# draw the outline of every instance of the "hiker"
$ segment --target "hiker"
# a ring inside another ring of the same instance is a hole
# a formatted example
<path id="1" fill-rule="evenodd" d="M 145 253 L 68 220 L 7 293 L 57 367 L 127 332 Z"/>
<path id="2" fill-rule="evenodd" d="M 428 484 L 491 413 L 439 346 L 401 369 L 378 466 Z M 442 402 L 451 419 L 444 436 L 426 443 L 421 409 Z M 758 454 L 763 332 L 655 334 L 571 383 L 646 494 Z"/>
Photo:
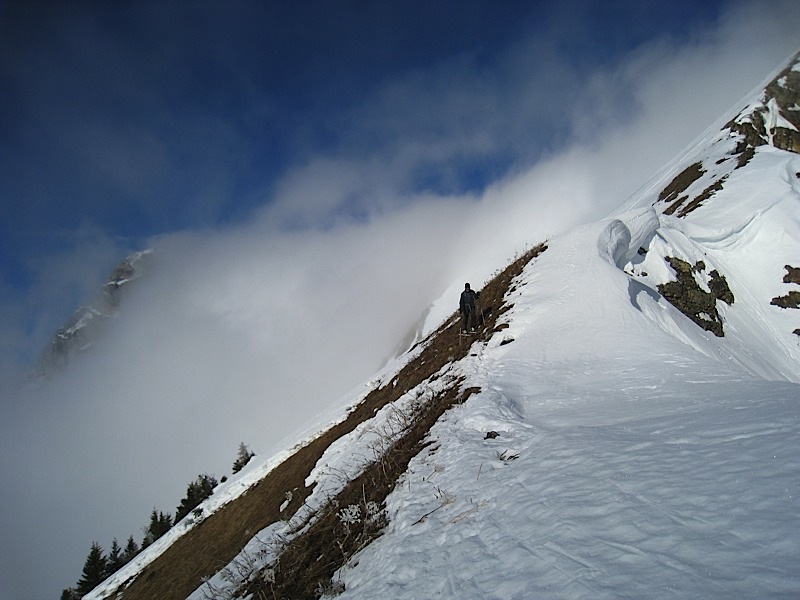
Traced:
<path id="1" fill-rule="evenodd" d="M 465 283 L 465 288 L 460 297 L 459 309 L 462 316 L 462 333 L 475 330 L 475 323 L 476 301 L 479 295 L 479 294 L 472 290 L 469 283 Z"/>

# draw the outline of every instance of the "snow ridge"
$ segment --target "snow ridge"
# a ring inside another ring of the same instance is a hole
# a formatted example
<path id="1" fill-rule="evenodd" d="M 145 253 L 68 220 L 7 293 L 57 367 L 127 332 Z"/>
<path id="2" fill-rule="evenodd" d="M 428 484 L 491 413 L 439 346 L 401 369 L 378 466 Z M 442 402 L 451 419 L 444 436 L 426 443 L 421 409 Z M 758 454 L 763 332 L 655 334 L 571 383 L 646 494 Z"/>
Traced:
<path id="1" fill-rule="evenodd" d="M 799 285 L 785 277 L 800 265 L 800 156 L 793 147 L 800 58 L 796 56 L 721 129 L 704 136 L 663 175 L 603 221 L 587 224 L 547 242 L 547 250 L 531 260 L 503 286 L 502 302 L 492 302 L 491 327 L 476 339 L 458 337 L 455 314 L 436 332 L 450 343 L 440 365 L 327 446 L 303 483 L 314 490 L 300 504 L 296 495 L 281 497 L 284 518 L 257 532 L 236 558 L 189 594 L 191 599 L 256 597 L 280 576 L 275 567 L 287 545 L 322 518 L 327 506 L 334 525 L 351 533 L 355 524 L 379 523 L 379 535 L 348 555 L 335 573 L 309 597 L 366 598 L 715 598 L 746 597 L 795 598 L 800 588 L 800 521 L 796 518 L 800 486 L 800 344 L 798 311 L 771 303 Z M 452 399 L 381 504 L 357 503 L 334 506 L 330 503 L 376 456 L 376 438 L 390 446 L 405 426 L 397 421 L 450 394 Z M 357 390 L 339 403 L 340 414 L 356 410 L 373 391 L 397 388 L 400 374 L 418 368 L 431 357 L 420 345 L 378 374 L 369 391 Z M 662 292 L 670 283 L 688 301 L 711 296 L 721 336 L 699 326 Z M 251 489 L 238 479 L 221 486 L 203 507 L 205 516 Z M 94 591 L 89 598 L 114 597 L 121 582 L 145 575 L 134 567 Z M 267 476 L 282 457 L 259 471 L 245 471 L 242 478 Z M 169 547 L 167 542 L 146 556 L 150 563 Z M 688 264 L 683 282 L 677 279 L 676 264 Z M 730 294 L 717 293 L 722 280 Z"/>

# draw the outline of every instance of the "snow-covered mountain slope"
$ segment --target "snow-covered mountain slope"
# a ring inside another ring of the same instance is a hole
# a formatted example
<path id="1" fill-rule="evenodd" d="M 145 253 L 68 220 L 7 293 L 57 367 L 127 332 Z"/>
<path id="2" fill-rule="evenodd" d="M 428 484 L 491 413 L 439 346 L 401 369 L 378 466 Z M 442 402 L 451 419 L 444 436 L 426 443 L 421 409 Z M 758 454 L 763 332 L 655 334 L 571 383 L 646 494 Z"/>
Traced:
<path id="1" fill-rule="evenodd" d="M 113 318 L 118 312 L 123 290 L 132 282 L 143 276 L 147 259 L 152 251 L 146 250 L 131 254 L 117 265 L 93 302 L 78 309 L 63 327 L 59 328 L 41 354 L 34 368 L 32 378 L 48 377 L 53 371 L 64 368 L 72 356 L 89 348 L 108 320 Z"/>
<path id="2" fill-rule="evenodd" d="M 348 597 L 520 597 L 792 597 L 800 590 L 797 503 L 800 486 L 800 455 L 791 440 L 800 432 L 799 340 L 793 332 L 798 315 L 769 303 L 789 286 L 782 282 L 783 265 L 800 257 L 798 156 L 766 146 L 758 150 L 748 166 L 733 174 L 712 202 L 681 219 L 646 208 L 581 228 L 549 243 L 549 248 L 519 279 L 503 337 L 515 342 L 501 346 L 495 337 L 462 364 L 466 385 L 483 390 L 436 425 L 432 433 L 438 449 L 413 461 L 407 476 L 387 502 L 390 528 L 354 565 L 340 572 Z M 660 295 L 657 287 L 673 278 L 666 256 L 707 265 L 693 274 L 700 289 L 710 294 L 704 274 L 715 268 L 726 277 L 735 300 L 729 305 L 718 301 L 725 336 L 720 338 L 694 324 Z M 420 524 L 419 517 L 442 503 L 447 502 Z M 501 434 L 484 440 L 488 430 Z"/>
<path id="3" fill-rule="evenodd" d="M 388 532 L 337 574 L 346 589 L 340 598 L 489 598 L 796 597 L 800 590 L 800 524 L 796 518 L 800 491 L 800 453 L 793 441 L 800 432 L 800 314 L 773 301 L 798 289 L 791 277 L 800 260 L 800 156 L 774 145 L 775 138 L 797 139 L 797 63 L 778 78 L 789 106 L 764 93 L 731 123 L 759 123 L 761 145 L 729 126 L 685 159 L 699 176 L 687 185 L 680 175 L 655 198 L 644 195 L 622 214 L 550 241 L 548 250 L 519 277 L 503 336 L 482 344 L 461 364 L 465 385 L 482 391 L 448 414 L 431 431 L 436 451 L 419 455 L 387 502 Z M 677 278 L 668 256 L 691 265 L 682 296 L 712 297 L 717 315 L 700 314 L 700 321 L 719 320 L 718 335 L 697 325 L 663 297 L 658 288 Z M 723 294 L 708 275 L 715 271 L 727 284 Z"/>
<path id="4" fill-rule="evenodd" d="M 798 381 L 797 365 L 800 354 L 797 330 L 800 320 L 798 313 L 775 301 L 791 293 L 791 273 L 800 260 L 800 215 L 797 208 L 800 195 L 800 164 L 797 153 L 800 149 L 800 65 L 796 58 L 764 88 L 744 101 L 746 106 L 718 132 L 711 132 L 674 166 L 683 170 L 660 190 L 642 195 L 630 204 L 643 209 L 652 205 L 657 218 L 638 218 L 635 227 L 644 229 L 638 234 L 645 242 L 639 255 L 628 253 L 628 269 L 635 281 L 653 289 L 675 278 L 674 270 L 689 267 L 688 280 L 695 279 L 701 291 L 712 292 L 714 271 L 724 279 L 732 294 L 694 319 L 720 336 L 726 335 L 726 342 L 699 349 L 728 359 L 765 378 Z M 696 297 L 692 308 L 685 292 L 683 302 L 676 302 L 686 313 L 699 306 Z M 658 290 L 675 301 L 669 290 Z"/>
<path id="5" fill-rule="evenodd" d="M 213 527 L 210 517 L 256 493 L 256 486 L 276 473 L 286 457 L 308 450 L 321 433 L 340 426 L 380 393 L 386 397 L 320 449 L 298 485 L 276 482 L 262 506 L 281 515 L 265 525 L 237 522 L 249 541 L 227 566 L 194 581 L 193 599 L 271 597 L 288 573 L 314 591 L 292 597 L 336 594 L 340 598 L 796 598 L 800 592 L 800 522 L 797 518 L 800 493 L 800 313 L 797 309 L 800 259 L 800 155 L 796 154 L 798 58 L 765 89 L 755 93 L 721 131 L 710 132 L 614 215 L 547 241 L 547 250 L 530 254 L 507 279 L 487 284 L 482 299 L 491 310 L 485 331 L 474 338 L 459 337 L 454 318 L 377 375 L 369 390 L 355 390 L 302 444 L 220 486 L 203 507 L 203 515 L 183 522 L 89 596 L 141 598 L 174 575 L 165 571 L 207 552 L 199 544 L 180 558 L 165 559 L 187 533 Z M 439 415 L 405 463 L 392 454 L 432 410 Z M 370 483 L 399 464 L 400 479 L 384 489 Z M 289 571 L 292 564 L 302 564 L 300 545 L 323 568 Z M 164 582 L 161 597 L 180 597 Z"/>
<path id="6" fill-rule="evenodd" d="M 491 598 L 794 597 L 800 588 L 797 507 L 800 490 L 800 456 L 793 441 L 800 432 L 800 389 L 795 383 L 766 381 L 715 355 L 716 338 L 684 327 L 688 320 L 644 291 L 636 296 L 642 311 L 631 302 L 630 277 L 587 248 L 605 233 L 604 225 L 594 225 L 553 241 L 548 251 L 523 273 L 504 334 L 474 348 L 474 354 L 460 364 L 467 385 L 482 391 L 449 413 L 430 431 L 434 450 L 418 455 L 387 502 L 388 531 L 338 573 L 345 590 L 340 598 Z"/>

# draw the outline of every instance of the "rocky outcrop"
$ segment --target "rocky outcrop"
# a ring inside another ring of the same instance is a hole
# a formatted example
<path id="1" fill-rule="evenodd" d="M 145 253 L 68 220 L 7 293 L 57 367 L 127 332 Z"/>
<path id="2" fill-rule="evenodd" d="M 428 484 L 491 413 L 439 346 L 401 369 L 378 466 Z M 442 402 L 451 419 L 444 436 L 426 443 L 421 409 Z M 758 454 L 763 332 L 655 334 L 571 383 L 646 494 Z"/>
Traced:
<path id="1" fill-rule="evenodd" d="M 703 168 L 702 163 L 698 162 L 689 166 L 671 181 L 662 191 L 658 196 L 659 201 L 671 203 L 663 212 L 671 215 L 689 196 L 683 195 L 686 189 L 706 172 Z"/>
<path id="2" fill-rule="evenodd" d="M 768 84 L 758 105 L 749 112 L 744 112 L 726 125 L 729 130 L 743 136 L 734 153 L 739 155 L 740 166 L 746 163 L 753 154 L 756 147 L 768 144 L 780 149 L 800 154 L 800 88 L 800 71 L 796 69 L 800 61 L 800 53 L 794 57 L 790 65 Z"/>
<path id="3" fill-rule="evenodd" d="M 800 291 L 792 290 L 785 295 L 772 298 L 770 304 L 785 309 L 796 309 L 800 308 Z M 785 265 L 786 273 L 783 278 L 783 283 L 790 284 L 800 284 L 800 268 L 789 265 Z M 794 334 L 800 336 L 800 328 L 793 330 Z"/>
<path id="4" fill-rule="evenodd" d="M 730 305 L 734 303 L 734 297 L 728 285 L 725 277 L 714 270 L 708 273 L 706 282 L 710 291 L 703 290 L 698 282 L 696 275 L 705 273 L 706 265 L 700 260 L 694 265 L 675 257 L 666 257 L 677 276 L 677 280 L 663 284 L 658 286 L 659 292 L 672 304 L 703 329 L 711 332 L 718 337 L 724 337 L 723 324 L 717 308 L 717 300 L 722 301 Z"/>
<path id="5" fill-rule="evenodd" d="M 34 369 L 32 377 L 36 379 L 46 377 L 53 372 L 64 368 L 74 354 L 91 348 L 92 342 L 108 320 L 116 315 L 119 308 L 123 288 L 143 275 L 145 264 L 151 251 L 147 250 L 131 254 L 116 266 L 91 305 L 80 307 L 63 326 L 59 328 L 41 354 Z"/>
<path id="6" fill-rule="evenodd" d="M 791 152 L 800 153 L 800 53 L 790 63 L 765 89 L 761 97 L 724 126 L 724 130 L 736 140 L 735 145 L 729 155 L 711 164 L 705 164 L 701 161 L 689 165 L 663 188 L 656 203 L 667 204 L 662 210 L 663 214 L 672 215 L 683 218 L 696 209 L 722 189 L 731 172 L 746 165 L 754 156 L 758 147 L 768 145 Z"/>
<path id="7" fill-rule="evenodd" d="M 784 266 L 786 273 L 783 278 L 783 283 L 789 283 L 800 284 L 800 268 L 789 265 Z"/>

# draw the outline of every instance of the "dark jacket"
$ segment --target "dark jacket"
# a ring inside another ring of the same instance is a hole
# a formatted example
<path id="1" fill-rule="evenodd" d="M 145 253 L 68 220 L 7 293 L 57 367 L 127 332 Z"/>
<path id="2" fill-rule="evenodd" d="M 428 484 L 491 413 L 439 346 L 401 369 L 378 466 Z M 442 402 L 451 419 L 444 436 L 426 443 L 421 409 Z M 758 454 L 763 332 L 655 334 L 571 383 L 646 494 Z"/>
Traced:
<path id="1" fill-rule="evenodd" d="M 478 295 L 474 290 L 470 289 L 466 289 L 461 293 L 459 307 L 461 314 L 467 311 L 474 312 L 475 308 L 475 302 L 478 296 Z"/>

